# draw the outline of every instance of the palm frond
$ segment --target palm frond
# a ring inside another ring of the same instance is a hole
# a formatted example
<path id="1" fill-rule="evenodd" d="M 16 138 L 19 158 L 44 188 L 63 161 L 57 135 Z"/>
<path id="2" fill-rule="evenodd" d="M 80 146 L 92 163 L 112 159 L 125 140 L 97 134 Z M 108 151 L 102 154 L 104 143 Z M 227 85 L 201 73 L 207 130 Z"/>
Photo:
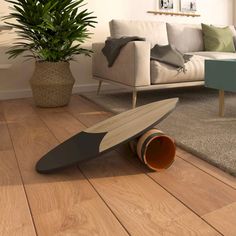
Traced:
<path id="1" fill-rule="evenodd" d="M 80 10 L 85 5 L 84 0 L 5 0 L 10 3 L 12 7 L 12 12 L 4 18 L 6 24 L 14 28 L 19 37 L 17 42 L 7 53 L 9 54 L 9 58 L 15 58 L 23 53 L 28 52 L 25 57 L 45 61 L 52 61 L 52 62 L 73 60 L 74 56 L 79 54 L 83 54 L 87 56 L 91 55 L 92 51 L 82 48 L 81 44 L 85 42 L 89 38 L 91 33 L 87 29 L 91 27 L 95 27 L 96 21 L 96 17 L 91 14 L 94 14 L 86 9 Z M 16 23 L 8 22 L 8 19 L 15 19 Z"/>

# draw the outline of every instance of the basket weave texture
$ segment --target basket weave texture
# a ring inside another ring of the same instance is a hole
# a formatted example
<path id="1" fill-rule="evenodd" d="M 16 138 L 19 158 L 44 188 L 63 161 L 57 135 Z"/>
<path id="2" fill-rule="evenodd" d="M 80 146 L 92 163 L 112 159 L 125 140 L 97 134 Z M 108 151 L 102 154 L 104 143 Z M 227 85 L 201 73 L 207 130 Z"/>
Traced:
<path id="1" fill-rule="evenodd" d="M 36 62 L 35 71 L 30 81 L 30 83 L 34 99 L 35 105 L 42 107 L 58 107 L 67 105 L 69 103 L 73 87 L 75 80 L 70 70 L 69 62 Z"/>

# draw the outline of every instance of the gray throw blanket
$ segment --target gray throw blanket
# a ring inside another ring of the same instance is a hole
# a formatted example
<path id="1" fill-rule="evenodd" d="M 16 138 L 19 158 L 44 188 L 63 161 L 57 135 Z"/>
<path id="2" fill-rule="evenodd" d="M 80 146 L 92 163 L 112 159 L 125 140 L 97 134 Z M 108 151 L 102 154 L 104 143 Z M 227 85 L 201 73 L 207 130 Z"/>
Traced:
<path id="1" fill-rule="evenodd" d="M 123 37 L 116 39 L 118 38 L 108 38 L 105 42 L 105 46 L 102 50 L 103 53 L 107 59 L 108 63 L 108 67 L 112 67 L 116 59 L 119 55 L 122 48 L 127 44 L 132 41 L 146 41 L 144 40 L 146 39 L 134 36 L 132 37 Z"/>
<path id="2" fill-rule="evenodd" d="M 185 65 L 185 63 L 189 61 L 192 56 L 193 55 L 187 55 L 183 54 L 180 52 L 172 45 L 161 46 L 157 44 L 151 50 L 151 60 L 154 60 L 171 65 L 177 68 L 178 71 L 181 71 L 186 72 Z M 145 41 L 145 39 L 143 38 L 138 37 L 134 36 L 135 37 L 131 37 L 113 38 L 108 38 L 105 43 L 105 45 L 102 51 L 108 62 L 108 67 L 112 67 L 116 59 L 119 55 L 122 48 L 128 43 L 132 41 Z"/>
<path id="3" fill-rule="evenodd" d="M 162 62 L 170 65 L 176 67 L 179 72 L 183 71 L 185 74 L 186 70 L 185 67 L 185 63 L 186 63 L 191 59 L 192 55 L 183 54 L 179 51 L 172 45 L 164 45 L 166 46 L 155 45 L 151 50 L 151 60 L 154 60 Z"/>

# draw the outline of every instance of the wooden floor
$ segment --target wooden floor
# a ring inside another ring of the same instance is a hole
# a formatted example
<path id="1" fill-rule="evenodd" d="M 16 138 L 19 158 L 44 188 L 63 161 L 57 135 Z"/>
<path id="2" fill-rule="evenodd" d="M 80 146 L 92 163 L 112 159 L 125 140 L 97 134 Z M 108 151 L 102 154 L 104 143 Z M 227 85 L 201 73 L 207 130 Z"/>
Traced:
<path id="1" fill-rule="evenodd" d="M 96 235 L 106 236 L 138 235 L 142 236 L 159 235 L 189 236 L 204 235 L 236 235 L 236 179 L 178 148 L 176 160 L 171 168 L 161 173 L 155 173 L 147 170 L 129 150 L 127 146 L 123 146 L 118 149 L 89 162 L 53 175 L 40 175 L 35 172 L 34 167 L 37 160 L 48 151 L 74 134 L 112 115 L 101 108 L 78 96 L 73 96 L 71 103 L 68 107 L 53 109 L 38 109 L 33 106 L 31 99 L 23 99 L 0 102 L 0 236 L 12 236 L 16 235 L 29 236 L 39 235 L 44 236 L 65 236 Z"/>

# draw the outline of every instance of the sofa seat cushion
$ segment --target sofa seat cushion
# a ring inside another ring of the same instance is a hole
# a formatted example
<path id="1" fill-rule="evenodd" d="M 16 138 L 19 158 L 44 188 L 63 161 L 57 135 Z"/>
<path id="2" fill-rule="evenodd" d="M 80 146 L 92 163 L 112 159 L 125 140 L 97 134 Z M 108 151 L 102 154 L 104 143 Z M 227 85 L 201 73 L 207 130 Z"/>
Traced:
<path id="1" fill-rule="evenodd" d="M 150 42 L 152 47 L 156 44 L 162 45 L 166 45 L 168 44 L 168 40 L 166 27 L 166 23 L 162 22 L 143 21 L 113 20 L 109 22 L 110 29 L 110 33 L 111 37 L 116 38 L 118 38 L 126 36 L 136 36 L 143 37 L 147 40 L 146 41 Z"/>
<path id="2" fill-rule="evenodd" d="M 206 57 L 213 59 L 236 59 L 236 53 L 224 52 L 220 52 L 206 51 L 203 51 L 199 52 L 193 52 L 187 53 L 191 55 L 196 55 Z"/>
<path id="3" fill-rule="evenodd" d="M 183 82 L 200 81 L 204 80 L 204 63 L 205 59 L 211 59 L 205 57 L 194 55 L 190 60 L 190 61 L 185 64 L 185 67 L 187 71 L 185 73 L 182 71 L 178 71 L 175 67 L 156 61 L 151 61 L 151 84 L 175 83 L 179 82 Z"/>

